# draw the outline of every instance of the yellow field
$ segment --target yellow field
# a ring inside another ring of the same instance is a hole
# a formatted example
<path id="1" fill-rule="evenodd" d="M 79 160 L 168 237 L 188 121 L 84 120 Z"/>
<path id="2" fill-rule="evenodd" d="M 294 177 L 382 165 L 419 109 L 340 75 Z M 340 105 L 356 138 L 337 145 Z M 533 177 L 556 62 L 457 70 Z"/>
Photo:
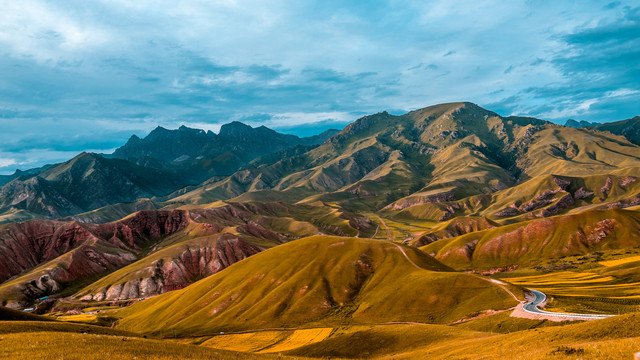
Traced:
<path id="1" fill-rule="evenodd" d="M 64 315 L 58 316 L 57 315 L 56 320 L 62 321 L 77 322 L 91 323 L 97 320 L 97 316 L 93 314 L 88 314 L 84 313 L 82 314 Z"/>
<path id="2" fill-rule="evenodd" d="M 107 359 L 111 360 L 152 359 L 162 360 L 167 359 L 209 359 L 213 360 L 226 359 L 281 359 L 285 357 L 273 357 L 266 355 L 235 353 L 222 350 L 174 343 L 166 341 L 151 340 L 133 337 L 72 333 L 50 332 L 22 332 L 13 334 L 3 334 L 0 349 L 0 359 L 28 359 L 32 360 L 69 359 Z"/>
<path id="3" fill-rule="evenodd" d="M 540 275 L 517 277 L 503 279 L 515 285 L 542 291 L 549 295 L 578 296 L 619 298 L 631 298 L 640 297 L 640 282 L 621 283 L 616 277 L 600 275 L 588 272 L 561 271 L 559 272 L 551 273 Z"/>
<path id="4" fill-rule="evenodd" d="M 331 335 L 333 328 L 319 328 L 315 329 L 308 329 L 296 330 L 289 337 L 264 350 L 258 352 L 262 353 L 267 353 L 282 352 L 298 348 L 304 346 L 322 341 Z"/>
<path id="5" fill-rule="evenodd" d="M 540 275 L 517 277 L 506 279 L 510 282 L 517 285 L 545 286 L 564 285 L 580 285 L 590 283 L 606 283 L 615 280 L 615 278 L 608 276 L 602 276 L 591 273 L 582 273 L 570 271 L 562 271 L 560 272 L 551 273 Z"/>
<path id="6" fill-rule="evenodd" d="M 619 265 L 632 262 L 639 261 L 640 261 L 640 256 L 633 256 L 624 258 L 621 259 L 611 260 L 599 262 L 599 264 L 604 266 L 606 267 L 610 267 Z"/>
<path id="7" fill-rule="evenodd" d="M 231 350 L 243 352 L 257 352 L 269 347 L 286 338 L 289 332 L 277 331 L 262 331 L 258 332 L 238 334 L 221 335 L 213 337 L 201 344 L 203 346 L 226 350 Z"/>
<path id="8" fill-rule="evenodd" d="M 316 328 L 312 329 L 305 329 L 285 331 L 265 331 L 237 334 L 231 334 L 215 336 L 201 344 L 203 346 L 220 349 L 244 352 L 263 353 L 272 353 L 292 350 L 307 345 L 322 341 L 331 335 L 333 328 Z"/>

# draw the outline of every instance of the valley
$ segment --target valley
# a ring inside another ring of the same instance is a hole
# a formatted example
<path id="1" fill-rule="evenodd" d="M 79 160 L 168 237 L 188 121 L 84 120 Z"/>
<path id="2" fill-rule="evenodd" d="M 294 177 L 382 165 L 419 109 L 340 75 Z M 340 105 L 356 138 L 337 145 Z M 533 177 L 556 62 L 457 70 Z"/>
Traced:
<path id="1" fill-rule="evenodd" d="M 222 127 L 219 134 L 183 127 L 176 130 L 157 128 L 144 138 L 134 137 L 112 154 L 83 153 L 64 163 L 14 175 L 0 189 L 0 358 L 15 358 L 27 352 L 35 359 L 63 356 L 76 359 L 99 351 L 113 358 L 276 359 L 466 359 L 470 356 L 494 359 L 629 359 L 640 343 L 640 147 L 637 141 L 638 118 L 603 126 L 568 127 L 533 118 L 500 115 L 468 102 L 433 105 L 398 116 L 383 112 L 360 118 L 343 129 L 304 138 L 233 122 Z M 611 317 L 569 317 L 536 313 L 535 307 L 551 313 L 604 314 Z"/>

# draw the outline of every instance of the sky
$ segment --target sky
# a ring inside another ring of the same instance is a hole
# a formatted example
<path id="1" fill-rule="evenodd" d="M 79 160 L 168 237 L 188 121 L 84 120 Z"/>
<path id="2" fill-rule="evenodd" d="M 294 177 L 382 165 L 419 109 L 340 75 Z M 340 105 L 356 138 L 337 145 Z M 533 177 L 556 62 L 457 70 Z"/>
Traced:
<path id="1" fill-rule="evenodd" d="M 328 128 L 340 128 L 361 116 L 386 110 L 396 114 L 444 102 L 470 101 L 502 115 L 526 115 L 562 123 L 570 118 L 600 122 L 620 120 L 640 115 L 640 7 L 637 1 L 440 0 L 426 1 L 304 1 L 286 0 L 252 1 L 98 0 L 64 1 L 0 0 L 0 175 L 68 159 L 82 151 L 111 152 L 134 134 L 142 137 L 157 126 L 176 128 L 183 125 L 217 132 L 221 124 L 236 120 L 299 135 L 312 135 Z"/>

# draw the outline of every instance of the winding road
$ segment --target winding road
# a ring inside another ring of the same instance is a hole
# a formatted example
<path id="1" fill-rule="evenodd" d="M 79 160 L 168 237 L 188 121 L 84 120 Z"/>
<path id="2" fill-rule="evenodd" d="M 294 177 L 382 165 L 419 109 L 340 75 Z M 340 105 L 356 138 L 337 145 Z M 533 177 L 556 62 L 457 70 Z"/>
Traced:
<path id="1" fill-rule="evenodd" d="M 546 295 L 538 290 L 528 289 L 535 297 L 533 301 L 528 302 L 523 305 L 523 310 L 529 313 L 550 316 L 560 317 L 572 319 L 587 320 L 602 319 L 614 316 L 616 315 L 592 314 L 562 313 L 544 311 L 537 307 L 546 300 Z"/>

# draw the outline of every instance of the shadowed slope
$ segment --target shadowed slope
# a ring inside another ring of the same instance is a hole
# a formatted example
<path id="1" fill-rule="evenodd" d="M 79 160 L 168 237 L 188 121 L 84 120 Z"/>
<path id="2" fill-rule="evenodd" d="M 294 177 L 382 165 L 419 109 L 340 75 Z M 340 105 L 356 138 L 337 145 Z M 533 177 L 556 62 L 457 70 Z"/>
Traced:
<path id="1" fill-rule="evenodd" d="M 32 177 L 16 179 L 0 188 L 0 212 L 6 217 L 10 214 L 23 214 L 22 220 L 34 217 L 56 218 L 75 214 L 120 202 L 130 202 L 140 198 L 167 194 L 182 186 L 179 178 L 164 171 L 142 167 L 121 159 L 109 159 L 97 154 L 83 153 L 66 162 L 52 166 Z"/>
<path id="2" fill-rule="evenodd" d="M 635 144 L 640 145 L 640 116 L 633 117 L 635 118 L 625 120 L 595 125 L 590 126 L 590 128 L 602 131 L 607 131 L 614 134 L 623 136 L 631 142 Z"/>

